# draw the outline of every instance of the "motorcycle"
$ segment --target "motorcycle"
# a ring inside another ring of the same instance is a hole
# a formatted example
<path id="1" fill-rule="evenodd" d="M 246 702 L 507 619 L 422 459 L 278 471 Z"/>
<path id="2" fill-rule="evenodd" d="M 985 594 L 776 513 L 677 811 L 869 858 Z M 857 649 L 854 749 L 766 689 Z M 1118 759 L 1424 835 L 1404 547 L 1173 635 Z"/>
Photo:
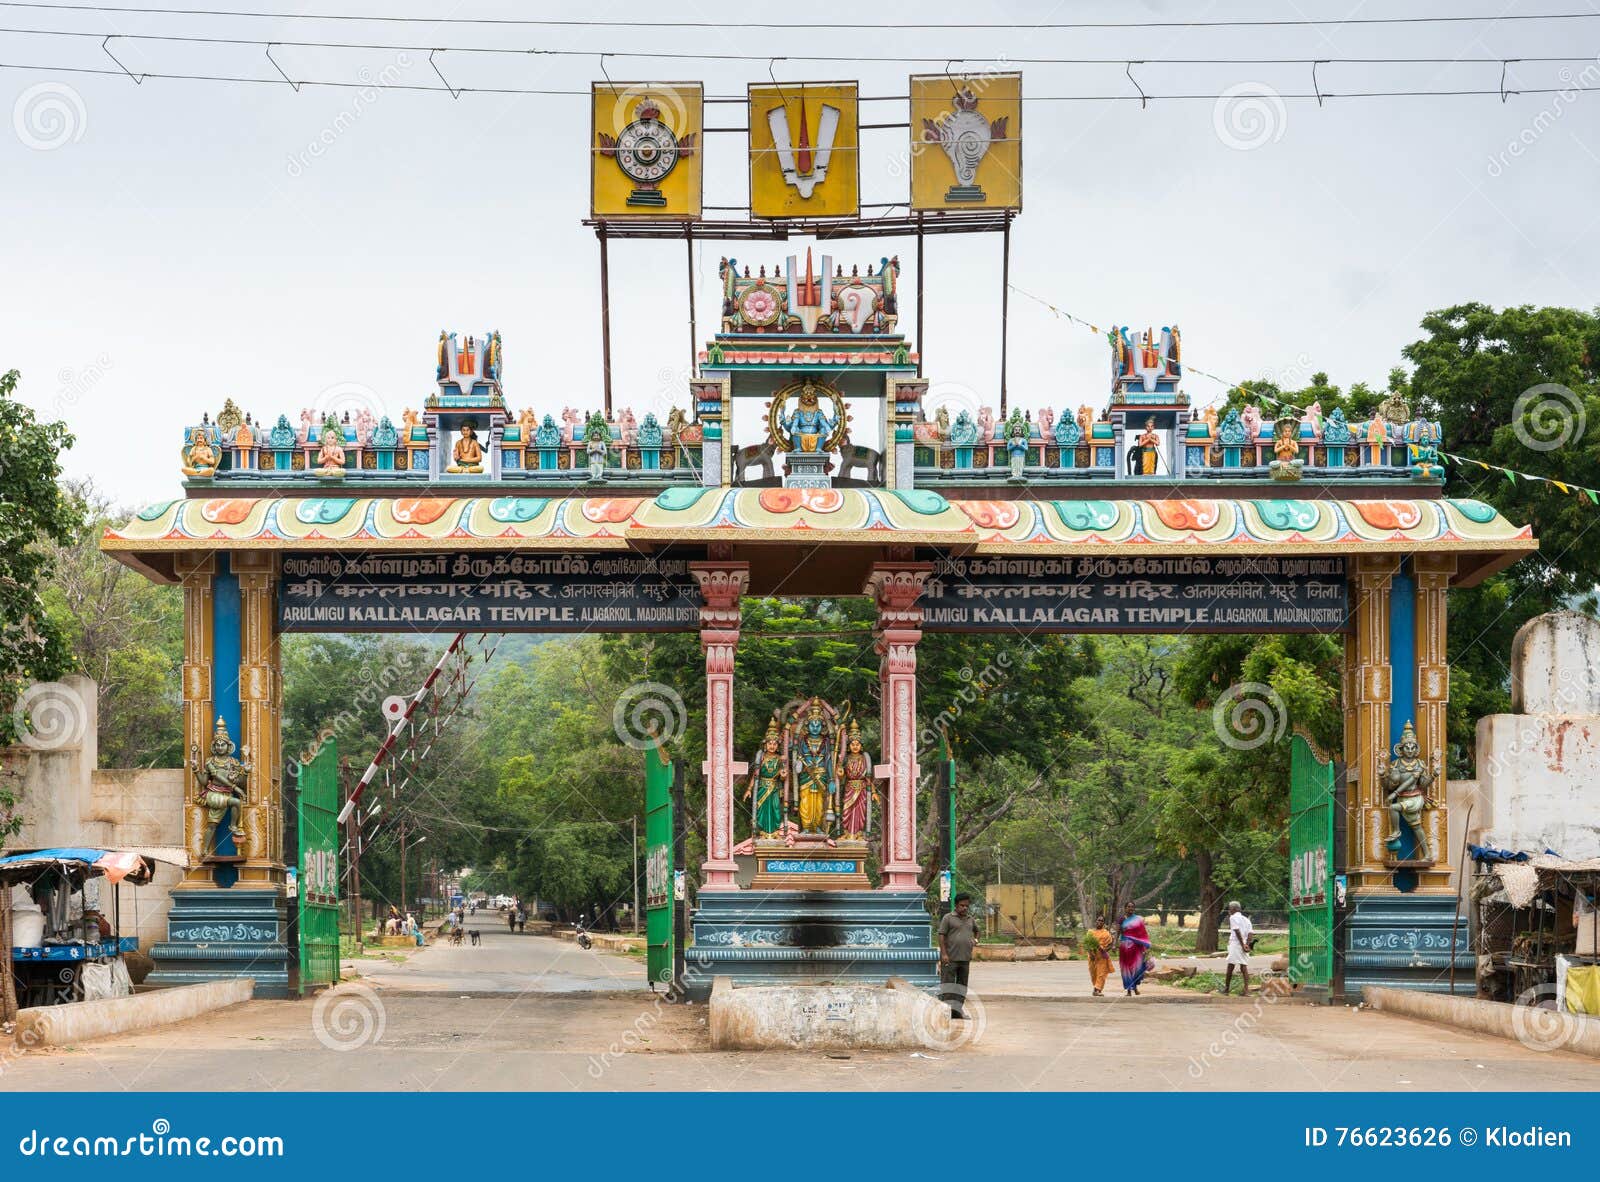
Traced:
<path id="1" fill-rule="evenodd" d="M 576 935 L 576 941 L 579 947 L 584 950 L 588 950 L 592 948 L 593 942 L 581 920 L 574 924 Z"/>

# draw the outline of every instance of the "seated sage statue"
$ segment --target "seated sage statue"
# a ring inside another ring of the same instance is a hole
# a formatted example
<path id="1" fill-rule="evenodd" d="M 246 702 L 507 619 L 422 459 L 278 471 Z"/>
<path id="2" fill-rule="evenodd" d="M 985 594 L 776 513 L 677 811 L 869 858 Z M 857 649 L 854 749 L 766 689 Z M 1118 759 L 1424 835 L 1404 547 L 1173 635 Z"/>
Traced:
<path id="1" fill-rule="evenodd" d="M 460 435 L 453 448 L 452 454 L 453 462 L 446 470 L 451 473 L 479 473 L 483 471 L 483 449 L 477 438 L 475 428 L 471 422 L 464 422 L 460 429 Z"/>

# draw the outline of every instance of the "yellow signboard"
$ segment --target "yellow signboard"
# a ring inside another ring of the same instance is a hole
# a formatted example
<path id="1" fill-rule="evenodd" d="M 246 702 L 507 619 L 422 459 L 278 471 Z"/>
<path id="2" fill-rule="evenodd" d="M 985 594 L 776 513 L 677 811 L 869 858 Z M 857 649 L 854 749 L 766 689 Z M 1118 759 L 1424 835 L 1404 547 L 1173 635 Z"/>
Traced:
<path id="1" fill-rule="evenodd" d="M 912 210 L 1021 209 L 1022 199 L 1022 110 L 1020 73 L 913 76 L 910 81 L 911 164 L 911 206 Z"/>
<path id="2" fill-rule="evenodd" d="M 858 88 L 855 82 L 790 84 L 749 86 L 750 184 L 750 214 L 758 218 L 852 217 L 859 213 L 859 135 Z"/>
<path id="3" fill-rule="evenodd" d="M 702 213 L 703 89 L 699 83 L 646 84 L 597 82 L 592 88 L 591 169 L 591 211 L 595 218 L 649 218 L 675 220 L 699 219 Z"/>

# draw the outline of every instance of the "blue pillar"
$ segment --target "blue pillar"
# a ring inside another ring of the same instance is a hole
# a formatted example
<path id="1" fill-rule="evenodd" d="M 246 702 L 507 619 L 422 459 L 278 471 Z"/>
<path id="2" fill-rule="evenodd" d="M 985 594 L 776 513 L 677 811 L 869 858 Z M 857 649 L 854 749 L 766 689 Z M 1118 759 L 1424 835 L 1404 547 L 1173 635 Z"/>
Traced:
<path id="1" fill-rule="evenodd" d="M 1391 700 L 1389 716 L 1389 749 L 1399 742 L 1406 723 L 1416 721 L 1416 585 L 1410 560 L 1406 559 L 1392 579 L 1390 601 L 1390 638 Z M 1394 886 L 1403 893 L 1414 890 L 1417 884 L 1417 872 L 1405 867 L 1394 872 Z M 1400 848 L 1395 852 L 1402 860 L 1416 856 L 1415 838 L 1407 827 L 1400 826 Z"/>
<path id="2" fill-rule="evenodd" d="M 242 743 L 242 714 L 239 687 L 239 674 L 242 657 L 242 599 L 238 576 L 232 572 L 229 555 L 220 554 L 213 583 L 212 725 L 220 716 L 235 744 Z M 229 818 L 225 817 L 214 836 L 216 853 L 220 855 L 235 855 L 238 851 L 230 827 Z M 222 863 L 214 868 L 213 879 L 218 887 L 232 887 L 239 878 L 237 866 Z"/>

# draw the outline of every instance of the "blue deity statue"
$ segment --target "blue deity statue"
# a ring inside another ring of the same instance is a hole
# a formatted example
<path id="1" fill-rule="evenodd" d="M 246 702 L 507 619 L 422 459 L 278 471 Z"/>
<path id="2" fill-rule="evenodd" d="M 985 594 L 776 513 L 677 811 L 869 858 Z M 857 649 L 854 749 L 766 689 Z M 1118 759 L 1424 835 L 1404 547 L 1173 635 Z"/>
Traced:
<path id="1" fill-rule="evenodd" d="M 780 418 L 781 424 L 790 437 L 789 447 L 804 453 L 817 453 L 838 427 L 837 419 L 822 409 L 817 388 L 808 382 L 800 391 L 798 406 L 792 411 L 785 411 Z"/>

